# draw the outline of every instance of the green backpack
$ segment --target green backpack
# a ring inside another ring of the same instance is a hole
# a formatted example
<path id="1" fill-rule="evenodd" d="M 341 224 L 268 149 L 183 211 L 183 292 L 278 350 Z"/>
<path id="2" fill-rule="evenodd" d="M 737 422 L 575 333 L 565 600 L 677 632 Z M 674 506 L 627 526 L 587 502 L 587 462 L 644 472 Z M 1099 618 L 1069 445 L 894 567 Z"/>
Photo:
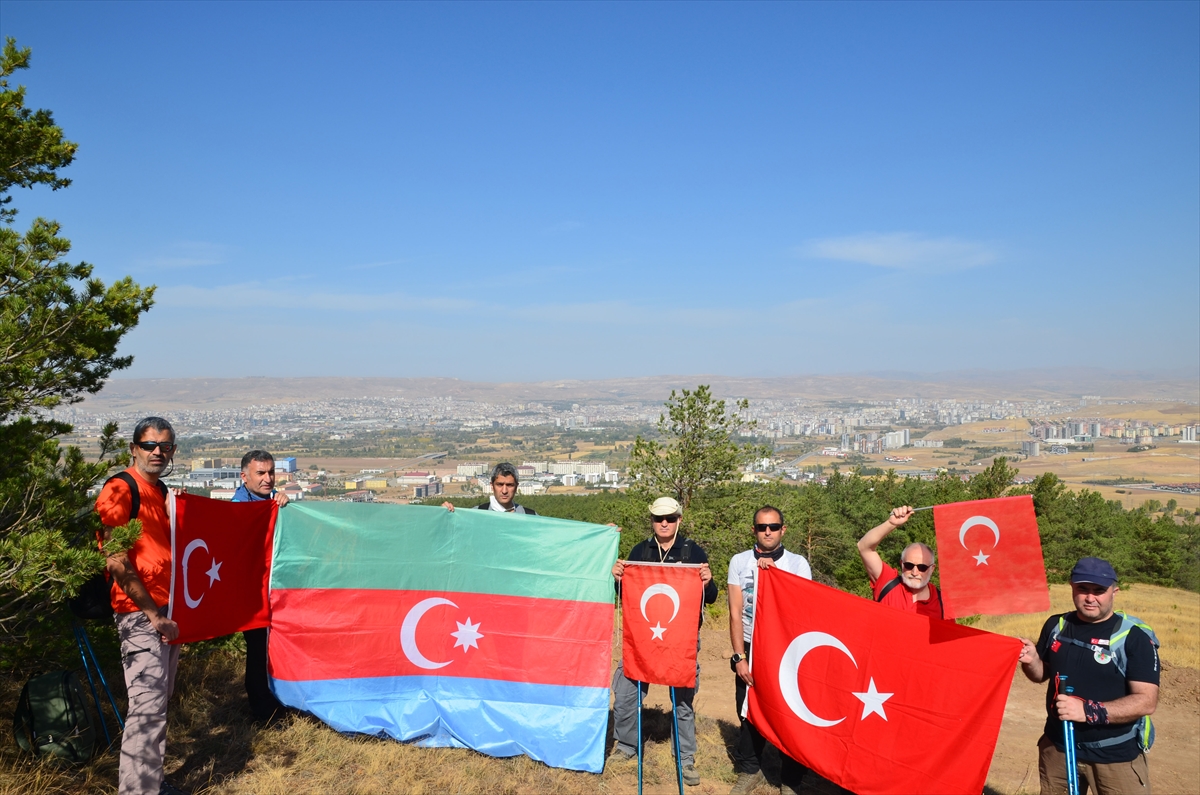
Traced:
<path id="1" fill-rule="evenodd" d="M 1151 627 L 1140 619 L 1120 611 L 1115 611 L 1121 618 L 1121 624 L 1110 639 L 1110 646 L 1106 649 L 1088 644 L 1074 638 L 1060 637 L 1068 613 L 1059 616 L 1057 625 L 1050 635 L 1050 642 L 1062 641 L 1097 652 L 1107 651 L 1114 657 L 1113 661 L 1119 673 L 1124 676 L 1127 665 L 1127 655 L 1124 648 L 1124 644 L 1131 629 L 1136 626 L 1147 634 L 1156 649 L 1160 648 L 1160 642 Z M 1086 747 L 1097 748 L 1123 743 L 1136 736 L 1139 748 L 1144 752 L 1148 752 L 1155 741 L 1155 731 L 1150 716 L 1144 716 L 1133 723 L 1130 730 L 1118 736 L 1104 740 L 1079 744 Z"/>
<path id="2" fill-rule="evenodd" d="M 13 722 L 17 743 L 23 750 L 40 755 L 49 754 L 71 764 L 81 764 L 91 757 L 94 749 L 96 732 L 92 714 L 88 707 L 78 674 L 72 671 L 58 671 L 34 677 L 27 681 L 20 695 Z"/>

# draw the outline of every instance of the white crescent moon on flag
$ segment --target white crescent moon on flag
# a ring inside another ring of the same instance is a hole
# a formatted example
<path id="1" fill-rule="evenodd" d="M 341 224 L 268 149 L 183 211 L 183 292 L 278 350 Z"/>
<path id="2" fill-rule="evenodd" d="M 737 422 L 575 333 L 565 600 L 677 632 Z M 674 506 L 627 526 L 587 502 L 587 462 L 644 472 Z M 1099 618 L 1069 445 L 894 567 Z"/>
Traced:
<path id="1" fill-rule="evenodd" d="M 198 607 L 204 597 L 204 593 L 198 599 L 193 599 L 190 595 L 188 588 L 188 568 L 190 555 L 198 548 L 203 548 L 207 553 L 209 550 L 204 540 L 198 538 L 191 541 L 186 547 L 182 559 L 182 567 L 183 591 L 185 602 L 189 608 L 194 609 Z"/>
<path id="2" fill-rule="evenodd" d="M 652 596 L 662 594 L 670 598 L 673 604 L 673 612 L 671 618 L 667 623 L 671 623 L 677 615 L 680 605 L 680 599 L 678 593 L 672 586 L 661 583 L 657 583 L 646 589 L 641 597 L 640 608 L 643 618 L 648 621 L 646 614 L 646 607 L 649 600 Z"/>
<path id="3" fill-rule="evenodd" d="M 805 655 L 810 651 L 819 647 L 829 647 L 837 649 L 846 655 L 857 668 L 857 663 L 849 650 L 838 638 L 823 632 L 807 632 L 795 638 L 789 645 L 781 659 L 778 676 L 781 694 L 791 710 L 802 720 L 817 727 L 829 727 L 841 723 L 845 717 L 834 720 L 828 720 L 815 715 L 806 705 L 799 690 L 798 677 L 798 669 Z"/>
<path id="4" fill-rule="evenodd" d="M 1000 538 L 1000 531 L 996 523 L 988 517 L 982 516 L 974 516 L 967 519 L 960 528 L 959 535 L 960 543 L 966 550 L 965 537 L 968 530 L 972 527 L 978 525 L 982 525 L 991 529 L 994 534 L 995 540 L 994 546 L 998 546 Z"/>
<path id="5" fill-rule="evenodd" d="M 450 661 L 442 662 L 434 662 L 423 656 L 417 645 L 415 635 L 418 623 L 425 613 L 434 607 L 441 605 L 447 605 L 457 608 L 456 604 L 447 599 L 439 597 L 432 597 L 417 603 L 405 616 L 400 633 L 400 639 L 403 652 L 410 662 L 423 669 L 434 670 L 448 665 Z"/>

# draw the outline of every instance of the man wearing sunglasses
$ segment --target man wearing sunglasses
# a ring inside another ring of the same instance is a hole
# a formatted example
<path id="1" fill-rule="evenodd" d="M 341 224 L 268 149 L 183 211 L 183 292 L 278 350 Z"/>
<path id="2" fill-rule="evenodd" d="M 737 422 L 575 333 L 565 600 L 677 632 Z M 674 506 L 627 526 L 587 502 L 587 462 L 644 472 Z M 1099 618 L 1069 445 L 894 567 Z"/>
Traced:
<path id="1" fill-rule="evenodd" d="M 701 564 L 700 574 L 704 589 L 704 605 L 716 602 L 718 590 L 710 569 L 706 552 L 692 540 L 678 537 L 682 508 L 676 498 L 660 497 L 649 506 L 652 537 L 635 545 L 627 559 L 632 562 Z M 637 730 L 636 717 L 638 701 L 644 698 L 649 686 L 632 680 L 624 675 L 622 663 L 618 663 L 613 679 L 614 707 L 614 735 L 617 743 L 609 759 L 619 760 L 633 758 L 637 752 Z M 689 786 L 697 786 L 701 781 L 694 764 L 696 747 L 693 700 L 700 684 L 700 667 L 697 659 L 695 688 L 673 688 L 677 712 L 680 753 L 683 781 Z M 617 560 L 612 570 L 618 593 L 626 561 Z"/>
<path id="2" fill-rule="evenodd" d="M 934 552 L 924 543 L 915 542 L 905 547 L 901 555 L 901 571 L 899 572 L 884 561 L 876 549 L 890 533 L 907 522 L 914 512 L 911 506 L 903 506 L 892 510 L 885 521 L 865 534 L 859 541 L 857 546 L 872 587 L 875 601 L 899 609 L 937 619 L 945 618 L 939 590 L 930 583 L 936 565 Z"/>
<path id="3" fill-rule="evenodd" d="M 775 567 L 811 580 L 811 570 L 806 558 L 784 549 L 783 540 L 786 530 L 781 509 L 768 505 L 757 510 L 753 517 L 754 547 L 732 557 L 729 564 L 727 587 L 729 603 L 729 623 L 731 644 L 735 652 L 729 661 L 735 676 L 735 705 L 740 716 L 748 688 L 754 685 L 748 662 L 751 646 L 754 615 L 754 595 L 759 569 Z M 738 778 L 729 795 L 747 795 L 765 781 L 760 764 L 768 741 L 742 716 L 737 743 L 733 755 Z M 794 795 L 800 791 L 804 767 L 781 752 L 781 795 Z"/>
<path id="4" fill-rule="evenodd" d="M 267 669 L 267 627 L 243 631 L 247 651 L 244 684 L 251 713 L 255 720 L 269 721 L 283 712 L 283 706 L 270 690 Z M 276 491 L 275 460 L 270 452 L 255 449 L 245 454 L 241 461 L 241 474 L 242 484 L 235 492 L 231 502 L 249 502 L 273 500 L 282 508 L 290 502 L 286 494 Z"/>
<path id="5" fill-rule="evenodd" d="M 175 453 L 175 434 L 168 420 L 149 416 L 136 424 L 130 449 L 132 466 L 105 484 L 96 501 L 96 510 L 107 529 L 126 525 L 133 515 L 134 497 L 130 484 L 136 486 L 138 507 L 135 515 L 142 525 L 142 534 L 129 550 L 108 555 L 106 565 L 113 582 L 110 596 L 119 637 L 128 698 L 128 707 L 119 763 L 119 795 L 156 795 L 160 792 L 179 792 L 163 782 L 163 761 L 166 743 L 167 704 L 172 692 L 180 647 L 168 643 L 178 637 L 178 625 L 167 617 L 171 575 L 170 530 L 166 489 L 160 479 Z M 108 542 L 112 533 L 105 531 L 101 544 Z"/>

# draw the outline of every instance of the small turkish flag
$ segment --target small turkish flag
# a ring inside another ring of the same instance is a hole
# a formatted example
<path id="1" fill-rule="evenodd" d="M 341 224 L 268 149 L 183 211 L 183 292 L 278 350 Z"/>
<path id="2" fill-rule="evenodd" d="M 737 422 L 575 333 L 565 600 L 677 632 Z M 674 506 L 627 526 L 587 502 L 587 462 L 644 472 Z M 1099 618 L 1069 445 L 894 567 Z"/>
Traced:
<path id="1" fill-rule="evenodd" d="M 748 720 L 780 750 L 835 783 L 860 795 L 979 794 L 984 788 L 1021 645 L 1019 640 L 887 607 L 774 568 L 759 571 L 751 659 L 754 686 L 748 689 Z"/>
<path id="2" fill-rule="evenodd" d="M 999 615 L 1049 611 L 1050 602 L 1038 527 L 1032 497 L 1026 495 L 1012 497 L 938 505 L 933 508 L 944 615 L 948 619 L 979 614 Z"/>
<path id="3" fill-rule="evenodd" d="M 623 617 L 623 666 L 625 676 L 635 681 L 679 687 L 695 687 L 698 634 L 703 591 L 699 564 L 626 563 L 621 582 L 621 594 Z"/>
<path id="4" fill-rule="evenodd" d="M 173 496 L 172 527 L 172 568 L 169 615 L 179 626 L 180 634 L 175 643 L 196 642 L 269 625 L 268 587 L 274 528 L 278 507 L 273 499 L 235 504 L 192 495 Z"/>

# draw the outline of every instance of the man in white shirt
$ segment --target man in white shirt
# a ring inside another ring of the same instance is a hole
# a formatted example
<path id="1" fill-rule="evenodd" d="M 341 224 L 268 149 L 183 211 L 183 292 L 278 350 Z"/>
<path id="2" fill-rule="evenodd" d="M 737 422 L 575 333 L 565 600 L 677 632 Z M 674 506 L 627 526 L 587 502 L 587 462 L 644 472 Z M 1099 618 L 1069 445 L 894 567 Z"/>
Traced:
<path id="1" fill-rule="evenodd" d="M 781 510 L 768 505 L 755 512 L 753 522 L 755 544 L 753 548 L 735 555 L 729 563 L 727 587 L 729 603 L 730 638 L 734 653 L 730 663 L 735 675 L 736 706 L 740 717 L 743 712 L 747 689 L 754 684 L 748 661 L 751 648 L 755 603 L 754 594 L 758 570 L 774 566 L 811 580 L 811 568 L 804 557 L 785 550 L 782 543 L 786 530 Z M 765 782 L 760 765 L 767 740 L 742 716 L 737 744 L 733 756 L 739 777 L 729 795 L 746 795 Z M 792 795 L 799 791 L 805 767 L 781 752 L 781 795 Z"/>

